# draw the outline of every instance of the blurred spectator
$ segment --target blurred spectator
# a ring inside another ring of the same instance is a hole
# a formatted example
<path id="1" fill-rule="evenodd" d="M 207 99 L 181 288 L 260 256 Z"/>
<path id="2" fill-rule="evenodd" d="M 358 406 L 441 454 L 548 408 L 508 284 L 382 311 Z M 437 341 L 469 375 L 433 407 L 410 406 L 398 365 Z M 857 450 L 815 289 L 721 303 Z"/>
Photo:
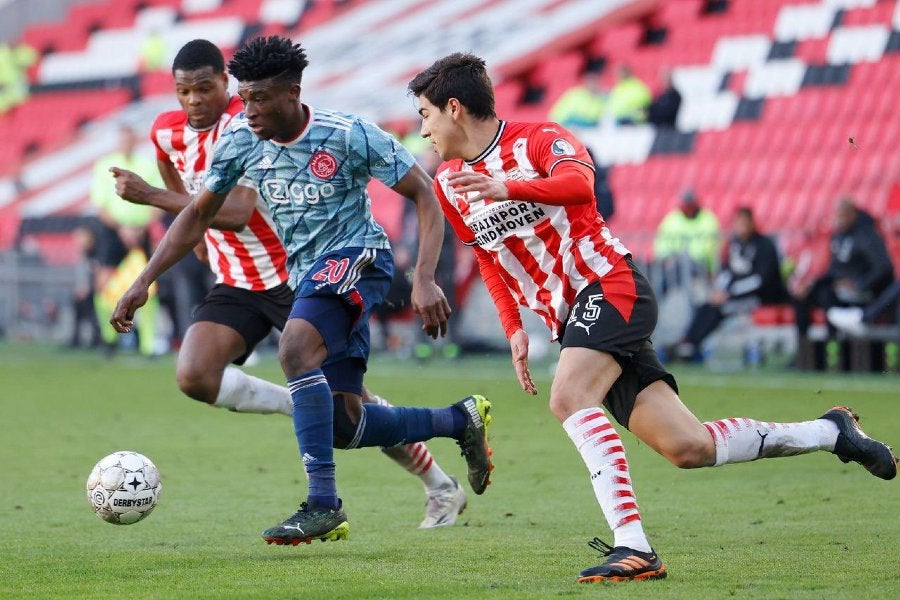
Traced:
<path id="1" fill-rule="evenodd" d="M 73 235 L 79 254 L 78 259 L 74 266 L 75 285 L 72 292 L 72 307 L 74 315 L 74 320 L 72 334 L 67 346 L 73 348 L 98 346 L 100 339 L 100 331 L 93 300 L 94 294 L 94 233 L 87 227 L 80 226 L 74 230 Z"/>
<path id="2" fill-rule="evenodd" d="M 156 71 L 166 66 L 166 48 L 163 36 L 158 31 L 154 30 L 148 33 L 141 46 L 140 57 L 140 66 L 143 71 L 149 72 Z"/>
<path id="3" fill-rule="evenodd" d="M 850 198 L 842 198 L 836 205 L 830 242 L 830 259 L 827 271 L 815 280 L 797 290 L 794 304 L 798 333 L 801 339 L 806 339 L 811 322 L 810 312 L 815 307 L 826 309 L 836 306 L 862 306 L 874 300 L 891 284 L 893 277 L 893 268 L 884 240 L 871 216 L 856 206 Z"/>
<path id="4" fill-rule="evenodd" d="M 734 218 L 732 234 L 729 240 L 724 267 L 716 278 L 708 302 L 697 308 L 684 336 L 678 345 L 675 354 L 679 358 L 692 360 L 698 358 L 703 340 L 717 328 L 726 317 L 741 314 L 748 314 L 760 304 L 779 304 L 788 301 L 789 296 L 781 275 L 779 256 L 774 241 L 759 232 L 751 208 L 744 207 L 738 209 Z"/>
<path id="5" fill-rule="evenodd" d="M 900 280 L 896 280 L 871 302 L 862 307 L 832 307 L 828 309 L 826 314 L 829 324 L 840 330 L 855 336 L 866 336 L 871 325 L 881 322 L 900 323 Z"/>
<path id="6" fill-rule="evenodd" d="M 0 114 L 26 101 L 29 94 L 29 85 L 27 73 L 27 69 L 37 61 L 37 51 L 25 44 L 21 44 L 15 47 L 11 47 L 4 43 L 0 43 Z"/>
<path id="7" fill-rule="evenodd" d="M 652 95 L 648 85 L 634 75 L 628 65 L 619 65 L 617 72 L 617 80 L 609 93 L 604 110 L 604 116 L 608 116 L 618 124 L 635 124 L 645 122 L 647 114 L 647 110 L 652 100 Z"/>
<path id="8" fill-rule="evenodd" d="M 674 128 L 676 123 L 678 111 L 682 100 L 680 92 L 674 87 L 672 77 L 671 69 L 665 68 L 661 74 L 664 88 L 653 100 L 650 104 L 647 110 L 647 121 L 652 124 L 658 127 L 663 127 Z"/>
<path id="9" fill-rule="evenodd" d="M 596 126 L 600 120 L 604 109 L 606 93 L 600 83 L 599 73 L 587 72 L 583 76 L 581 82 L 563 93 L 550 109 L 548 117 L 550 121 L 556 122 L 567 128 Z"/>
<path id="10" fill-rule="evenodd" d="M 658 227 L 654 245 L 654 260 L 664 263 L 677 262 L 681 257 L 686 257 L 706 273 L 714 273 L 718 262 L 718 248 L 720 236 L 720 226 L 718 220 L 712 211 L 700 207 L 696 194 L 693 189 L 688 188 L 682 192 L 680 206 L 669 212 L 663 219 Z"/>
<path id="11" fill-rule="evenodd" d="M 593 163 L 595 172 L 594 185 L 594 192 L 596 200 L 597 210 L 608 224 L 614 213 L 614 195 L 609 183 L 609 172 L 612 166 L 604 166 L 598 163 L 593 153 L 589 147 L 585 147 Z"/>
<path id="12" fill-rule="evenodd" d="M 115 181 L 110 171 L 111 166 L 124 168 L 139 174 L 152 185 L 160 188 L 163 184 L 154 161 L 137 153 L 135 132 L 124 124 L 119 131 L 119 147 L 116 151 L 97 160 L 94 165 L 90 197 L 92 203 L 97 210 L 97 220 L 95 233 L 96 267 L 94 281 L 94 303 L 103 339 L 108 348 L 115 347 L 117 334 L 108 321 L 117 300 L 121 293 L 115 294 L 110 290 L 114 280 L 122 279 L 118 274 L 128 258 L 129 271 L 150 255 L 148 227 L 160 212 L 149 206 L 132 204 L 118 197 L 115 190 Z M 155 334 L 154 311 L 152 308 L 138 327 L 141 353 L 152 354 Z"/>

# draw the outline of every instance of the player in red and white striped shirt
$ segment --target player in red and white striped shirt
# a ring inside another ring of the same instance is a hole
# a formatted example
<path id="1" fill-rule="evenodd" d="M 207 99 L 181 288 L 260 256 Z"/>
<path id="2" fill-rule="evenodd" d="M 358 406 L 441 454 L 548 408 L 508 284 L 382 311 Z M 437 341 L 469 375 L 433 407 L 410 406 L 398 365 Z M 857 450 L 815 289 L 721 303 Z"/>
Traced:
<path id="1" fill-rule="evenodd" d="M 527 306 L 542 317 L 562 348 L 550 395 L 550 409 L 560 421 L 587 465 L 593 490 L 615 539 L 613 548 L 597 540 L 590 545 L 605 548 L 606 562 L 579 573 L 579 582 L 664 578 L 667 571 L 644 534 L 622 442 L 606 413 L 680 468 L 694 468 L 826 450 L 845 460 L 857 461 L 878 477 L 892 479 L 898 468 L 889 446 L 864 436 L 849 408 L 835 407 L 818 419 L 797 423 L 773 423 L 741 418 L 702 423 L 679 400 L 675 380 L 660 363 L 649 341 L 657 321 L 657 305 L 650 285 L 632 263 L 627 249 L 611 234 L 597 211 L 593 190 L 593 166 L 583 145 L 559 124 L 502 122 L 495 113 L 492 86 L 483 61 L 474 55 L 457 53 L 439 60 L 411 81 L 408 89 L 419 100 L 423 134 L 445 162 L 436 172 L 435 188 L 447 218 L 462 241 L 474 249 L 484 281 L 496 305 L 508 339 L 518 380 L 525 392 L 538 393 L 528 370 L 528 337 L 521 323 L 518 305 Z"/>
<path id="2" fill-rule="evenodd" d="M 282 330 L 293 305 L 294 293 L 287 283 L 286 254 L 264 202 L 252 187 L 237 186 L 216 216 L 215 229 L 208 229 L 204 239 L 210 267 L 216 276 L 216 285 L 196 310 L 177 359 L 177 380 L 180 390 L 190 397 L 220 407 L 241 412 L 293 414 L 294 407 L 289 389 L 247 374 L 230 363 L 241 365 L 257 345 L 275 329 Z M 154 189 L 135 174 L 119 169 L 114 169 L 118 195 L 133 202 L 152 205 L 177 215 L 200 188 L 212 158 L 213 146 L 232 117 L 242 111 L 243 104 L 238 96 L 229 96 L 222 52 L 207 40 L 194 40 L 183 47 L 172 64 L 177 96 L 183 109 L 161 113 L 152 125 L 151 138 L 157 150 L 157 162 L 167 190 Z M 423 528 L 452 525 L 467 503 L 464 490 L 439 467 L 423 441 L 412 444 L 383 449 L 384 453 L 423 481 L 428 498 Z M 387 401 L 364 389 L 364 401 L 390 406 Z M 343 402 L 339 391 L 335 393 L 337 403 Z"/>

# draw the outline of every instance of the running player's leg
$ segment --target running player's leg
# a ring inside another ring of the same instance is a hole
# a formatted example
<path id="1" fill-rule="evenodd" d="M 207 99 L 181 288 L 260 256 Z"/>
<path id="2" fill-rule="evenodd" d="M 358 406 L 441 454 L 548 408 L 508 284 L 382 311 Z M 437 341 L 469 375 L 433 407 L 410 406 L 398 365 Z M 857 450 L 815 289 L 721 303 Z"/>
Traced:
<path id="1" fill-rule="evenodd" d="M 790 456 L 822 450 L 837 454 L 841 460 L 858 462 L 879 478 L 890 479 L 896 475 L 896 461 L 887 445 L 869 438 L 860 430 L 856 416 L 848 409 L 839 406 L 827 412 L 819 418 L 803 422 L 779 423 L 743 418 L 730 418 L 702 423 L 685 407 L 674 390 L 661 380 L 651 384 L 638 394 L 628 427 L 633 433 L 674 464 L 682 468 L 693 468 L 751 461 L 763 458 Z"/>
<path id="2" fill-rule="evenodd" d="M 603 564 L 583 570 L 579 575 L 579 581 L 615 581 L 666 577 L 666 569 L 654 552 L 644 532 L 623 443 L 607 414 L 611 414 L 622 426 L 627 426 L 629 413 L 642 375 L 634 369 L 631 358 L 647 345 L 656 322 L 656 306 L 652 296 L 639 283 L 640 276 L 628 259 L 618 262 L 602 281 L 588 285 L 576 296 L 562 334 L 560 358 L 551 391 L 551 410 L 560 421 L 585 462 L 596 498 L 614 537 L 614 545 L 609 547 Z"/>
<path id="3" fill-rule="evenodd" d="M 599 403 L 622 374 L 622 369 L 612 355 L 589 348 L 567 347 L 562 350 L 551 390 L 550 405 L 551 410 L 563 426 L 585 463 L 597 501 L 614 537 L 613 552 L 604 564 L 584 571 L 578 576 L 581 581 L 640 579 L 664 576 L 665 569 L 653 552 L 644 532 L 622 440 Z M 624 560 L 621 569 L 617 563 Z"/>
<path id="4" fill-rule="evenodd" d="M 425 489 L 426 497 L 426 514 L 419 528 L 429 528 L 453 525 L 467 505 L 466 493 L 455 478 L 446 474 L 432 455 L 424 441 L 414 443 L 380 448 L 384 454 L 408 472 L 419 478 Z M 382 397 L 374 394 L 364 387 L 362 402 L 373 403 L 389 407 L 394 406 Z"/>
<path id="5" fill-rule="evenodd" d="M 257 344 L 266 338 L 274 327 L 283 327 L 293 301 L 293 293 L 286 284 L 261 293 L 219 284 L 213 288 L 194 313 L 194 320 L 185 337 L 177 360 L 177 380 L 180 390 L 190 397 L 219 407 L 240 412 L 293 414 L 293 404 L 287 388 L 247 374 L 231 364 L 242 365 Z"/>

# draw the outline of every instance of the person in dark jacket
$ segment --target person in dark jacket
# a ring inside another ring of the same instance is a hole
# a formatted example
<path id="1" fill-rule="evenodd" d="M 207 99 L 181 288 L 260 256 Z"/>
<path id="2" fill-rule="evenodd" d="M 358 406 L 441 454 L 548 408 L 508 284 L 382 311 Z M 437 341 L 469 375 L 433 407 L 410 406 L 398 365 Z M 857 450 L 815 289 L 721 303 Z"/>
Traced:
<path id="1" fill-rule="evenodd" d="M 682 96 L 673 83 L 671 69 L 665 69 L 661 75 L 664 86 L 663 90 L 655 97 L 649 106 L 647 112 L 647 121 L 652 124 L 658 127 L 669 128 L 674 128 L 677 120 L 677 116 L 682 100 Z"/>
<path id="2" fill-rule="evenodd" d="M 772 239 L 760 233 L 757 228 L 752 210 L 748 207 L 741 207 L 736 212 L 733 225 L 733 232 L 729 240 L 723 268 L 714 281 L 714 288 L 707 303 L 698 307 L 685 334 L 677 348 L 678 358 L 692 359 L 698 357 L 701 343 L 729 316 L 748 313 L 758 306 L 787 302 L 789 297 L 781 275 L 779 254 Z"/>
<path id="3" fill-rule="evenodd" d="M 821 276 L 813 281 L 807 290 L 801 290 L 794 301 L 797 327 L 800 338 L 806 338 L 811 321 L 810 314 L 813 307 L 826 309 L 836 306 L 862 306 L 873 300 L 891 284 L 893 279 L 893 267 L 883 238 L 871 216 L 856 206 L 850 198 L 843 198 L 837 203 L 830 243 L 830 262 L 827 271 Z"/>

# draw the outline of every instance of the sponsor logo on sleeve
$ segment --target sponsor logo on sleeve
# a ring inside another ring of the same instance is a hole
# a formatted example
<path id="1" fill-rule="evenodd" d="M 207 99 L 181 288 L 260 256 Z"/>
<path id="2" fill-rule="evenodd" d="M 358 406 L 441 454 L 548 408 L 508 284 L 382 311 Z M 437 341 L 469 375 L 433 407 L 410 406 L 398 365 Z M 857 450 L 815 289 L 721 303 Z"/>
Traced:
<path id="1" fill-rule="evenodd" d="M 576 152 L 572 144 L 563 138 L 557 138 L 552 142 L 551 149 L 552 153 L 557 156 L 574 155 Z"/>

